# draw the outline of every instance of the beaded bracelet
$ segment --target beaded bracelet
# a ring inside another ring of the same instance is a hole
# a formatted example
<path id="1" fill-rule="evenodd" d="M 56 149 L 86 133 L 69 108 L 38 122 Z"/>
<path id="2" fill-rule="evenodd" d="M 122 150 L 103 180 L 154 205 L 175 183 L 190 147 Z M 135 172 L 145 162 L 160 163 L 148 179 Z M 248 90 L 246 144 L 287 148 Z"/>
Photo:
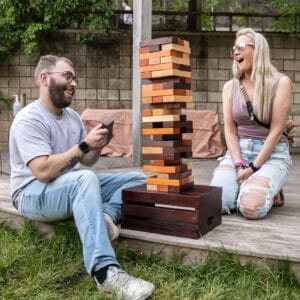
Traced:
<path id="1" fill-rule="evenodd" d="M 240 165 L 244 168 L 246 167 L 246 163 L 245 160 L 239 159 L 241 160 L 235 160 L 234 163 L 235 168 Z"/>

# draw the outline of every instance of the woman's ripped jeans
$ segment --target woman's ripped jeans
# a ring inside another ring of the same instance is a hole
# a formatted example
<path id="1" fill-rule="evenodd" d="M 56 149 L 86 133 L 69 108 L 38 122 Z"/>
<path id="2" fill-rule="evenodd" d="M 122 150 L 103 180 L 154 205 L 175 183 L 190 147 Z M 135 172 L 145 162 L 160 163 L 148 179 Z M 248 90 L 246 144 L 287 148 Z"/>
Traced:
<path id="1" fill-rule="evenodd" d="M 237 181 L 237 174 L 231 157 L 228 150 L 224 157 L 219 158 L 220 162 L 219 166 L 215 169 L 213 177 L 210 185 L 222 187 L 222 209 L 228 213 L 232 210 L 237 209 L 244 217 L 252 219 L 259 219 L 265 217 L 273 206 L 274 196 L 282 189 L 286 182 L 289 170 L 292 164 L 287 142 L 279 142 L 270 156 L 259 169 L 253 174 L 240 186 Z M 242 159 L 248 163 L 253 162 L 263 146 L 264 141 L 250 138 L 239 138 Z"/>

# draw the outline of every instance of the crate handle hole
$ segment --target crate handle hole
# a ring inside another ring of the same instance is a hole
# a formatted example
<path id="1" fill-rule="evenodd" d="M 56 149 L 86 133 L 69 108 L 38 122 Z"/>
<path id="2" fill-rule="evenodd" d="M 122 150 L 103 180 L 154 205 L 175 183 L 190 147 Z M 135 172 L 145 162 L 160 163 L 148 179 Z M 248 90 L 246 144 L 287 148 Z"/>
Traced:
<path id="1" fill-rule="evenodd" d="M 208 218 L 207 221 L 207 225 L 211 225 L 213 222 L 214 216 L 212 216 Z"/>

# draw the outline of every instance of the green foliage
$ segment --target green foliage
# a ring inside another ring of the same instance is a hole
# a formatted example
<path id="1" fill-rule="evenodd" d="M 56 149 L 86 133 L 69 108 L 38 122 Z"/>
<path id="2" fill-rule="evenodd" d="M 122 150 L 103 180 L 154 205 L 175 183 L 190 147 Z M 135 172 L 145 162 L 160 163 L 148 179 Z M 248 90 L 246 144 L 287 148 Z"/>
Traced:
<path id="1" fill-rule="evenodd" d="M 7 62 L 11 52 L 19 46 L 23 47 L 26 54 L 38 53 L 44 44 L 50 43 L 49 38 L 50 34 L 55 32 L 60 29 L 84 27 L 90 29 L 108 30 L 110 25 L 111 7 L 112 0 L 56 0 L 52 1 L 44 0 L 0 0 L 0 60 L 2 63 Z M 83 11 L 88 9 L 92 12 L 87 15 L 84 14 Z M 99 14 L 100 10 L 104 14 Z"/>
<path id="2" fill-rule="evenodd" d="M 153 282 L 156 287 L 152 300 L 168 299 L 176 300 L 189 299 L 300 299 L 300 287 L 287 262 L 280 262 L 272 267 L 267 267 L 264 263 L 253 264 L 255 263 L 242 264 L 233 256 L 223 251 L 217 252 L 211 252 L 207 260 L 203 263 L 196 263 L 192 265 L 183 265 L 181 262 L 184 255 L 177 252 L 173 257 L 169 256 L 169 262 L 164 262 L 155 252 L 147 256 L 141 252 L 133 250 L 127 247 L 125 242 L 117 244 L 116 253 L 121 266 L 131 274 Z M 98 291 L 94 282 L 86 273 L 82 259 L 82 252 L 80 240 L 75 228 L 70 225 L 58 225 L 53 239 L 48 239 L 34 229 L 29 221 L 21 230 L 14 230 L 4 223 L 0 223 L 0 291 L 1 299 L 17 300 L 24 299 L 109 299 Z"/>
<path id="3" fill-rule="evenodd" d="M 300 22 L 300 4 L 299 0 L 288 0 L 284 1 L 280 0 L 272 0 L 270 4 L 273 7 L 277 10 L 280 15 L 280 17 L 279 18 L 274 20 L 273 23 L 273 28 L 278 31 L 294 32 L 296 28 L 295 20 L 298 18 L 298 22 Z"/>
<path id="4" fill-rule="evenodd" d="M 4 103 L 9 107 L 13 100 L 13 98 L 11 97 L 0 97 L 0 102 L 3 102 Z"/>

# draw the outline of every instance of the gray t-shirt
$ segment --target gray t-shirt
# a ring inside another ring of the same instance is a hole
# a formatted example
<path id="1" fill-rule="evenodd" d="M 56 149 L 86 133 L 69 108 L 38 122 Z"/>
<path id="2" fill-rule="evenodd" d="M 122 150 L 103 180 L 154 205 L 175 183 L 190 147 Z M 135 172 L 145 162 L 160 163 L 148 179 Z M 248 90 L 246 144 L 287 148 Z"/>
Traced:
<path id="1" fill-rule="evenodd" d="M 35 157 L 54 154 L 65 152 L 76 144 L 80 143 L 86 136 L 86 131 L 77 112 L 70 108 L 64 108 L 61 117 L 51 113 L 38 99 L 25 107 L 17 114 L 12 124 L 10 131 L 9 145 L 11 172 L 11 189 L 12 199 L 18 196 L 24 187 L 35 179 L 27 164 Z M 78 170 L 81 164 L 77 163 L 70 171 Z"/>

